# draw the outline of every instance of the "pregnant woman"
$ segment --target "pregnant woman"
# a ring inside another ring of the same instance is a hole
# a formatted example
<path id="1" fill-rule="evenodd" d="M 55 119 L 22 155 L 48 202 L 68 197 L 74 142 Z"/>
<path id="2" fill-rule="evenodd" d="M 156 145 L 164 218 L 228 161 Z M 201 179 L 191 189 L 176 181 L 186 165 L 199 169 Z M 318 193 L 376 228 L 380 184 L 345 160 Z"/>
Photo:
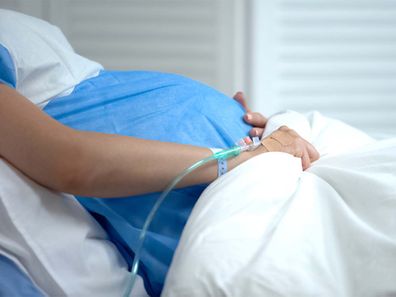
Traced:
<path id="1" fill-rule="evenodd" d="M 181 172 L 195 162 L 212 154 L 211 148 L 227 148 L 233 146 L 236 141 L 250 133 L 260 134 L 265 124 L 265 117 L 245 110 L 240 104 L 245 105 L 242 94 L 237 94 L 234 100 L 203 84 L 178 75 L 154 72 L 132 71 L 104 71 L 101 66 L 76 54 L 60 31 L 55 27 L 43 21 L 10 11 L 0 10 L 0 155 L 35 181 L 53 190 L 74 194 L 82 204 L 106 230 L 129 264 L 133 261 L 140 231 L 147 215 L 162 190 Z M 213 162 L 198 169 L 184 179 L 165 201 L 152 224 L 145 242 L 139 273 L 144 279 L 146 290 L 153 296 L 160 296 L 165 277 L 184 225 L 195 203 L 206 186 L 218 176 L 218 164 Z M 283 151 L 302 158 L 302 166 L 306 168 L 319 157 L 316 150 L 292 130 L 282 127 L 266 138 L 256 150 L 244 153 L 228 161 L 228 170 L 259 154 L 271 151 Z"/>

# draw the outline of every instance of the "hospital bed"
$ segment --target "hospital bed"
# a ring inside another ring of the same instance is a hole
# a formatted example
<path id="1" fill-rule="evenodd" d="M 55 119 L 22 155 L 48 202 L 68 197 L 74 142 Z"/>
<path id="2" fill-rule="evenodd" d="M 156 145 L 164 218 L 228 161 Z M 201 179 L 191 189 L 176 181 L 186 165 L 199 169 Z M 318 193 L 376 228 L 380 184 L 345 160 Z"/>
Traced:
<path id="1" fill-rule="evenodd" d="M 250 160 L 213 182 L 203 193 L 195 206 L 184 230 L 170 268 L 162 295 L 167 296 L 391 296 L 396 294 L 396 140 L 376 141 L 360 131 L 315 112 L 304 114 L 289 111 L 272 117 L 267 125 L 266 135 L 283 125 L 287 125 L 313 144 L 321 154 L 321 159 L 305 172 L 301 170 L 300 159 L 284 153 L 267 153 Z M 26 290 L 39 296 L 122 296 L 129 280 L 127 264 L 104 230 L 72 196 L 51 191 L 35 183 L 1 158 L 0 163 L 0 270 L 0 284 L 16 283 L 25 285 L 1 286 L 0 290 Z M 67 65 L 67 69 L 74 69 L 74 60 L 62 51 L 62 55 L 53 55 L 57 60 L 54 65 Z M 148 296 L 140 280 L 130 296 Z M 92 71 L 78 80 L 83 81 L 101 69 L 93 65 Z M 32 65 L 25 65 L 25 73 L 37 73 Z M 40 74 L 63 79 L 62 75 L 45 72 Z M 68 77 L 77 78 L 85 70 L 81 69 Z M 21 292 L 0 291 L 5 294 L 17 294 Z M 42 81 L 43 77 L 27 76 Z M 43 92 L 49 92 L 47 84 Z M 64 85 L 74 84 L 68 80 Z M 64 90 L 63 95 L 71 92 Z"/>
<path id="2" fill-rule="evenodd" d="M 326 118 L 315 112 L 305 115 L 288 112 L 272 118 L 267 127 L 267 133 L 281 125 L 286 124 L 293 127 L 306 138 L 311 140 L 321 153 L 323 157 L 305 172 L 301 171 L 300 160 L 284 153 L 268 153 L 253 159 L 218 179 L 207 188 L 196 205 L 184 231 L 165 284 L 163 296 L 296 296 L 392 296 L 396 291 L 396 172 L 396 140 L 375 141 L 363 133 L 338 121 Z M 126 265 L 115 247 L 109 242 L 105 233 L 72 196 L 50 191 L 33 182 L 5 161 L 0 160 L 0 202 L 1 210 L 0 243 L 2 254 L 13 260 L 20 269 L 19 273 L 27 275 L 43 295 L 56 296 L 96 295 L 100 296 L 121 295 L 128 278 Z M 131 296 L 147 296 L 140 280 Z"/>

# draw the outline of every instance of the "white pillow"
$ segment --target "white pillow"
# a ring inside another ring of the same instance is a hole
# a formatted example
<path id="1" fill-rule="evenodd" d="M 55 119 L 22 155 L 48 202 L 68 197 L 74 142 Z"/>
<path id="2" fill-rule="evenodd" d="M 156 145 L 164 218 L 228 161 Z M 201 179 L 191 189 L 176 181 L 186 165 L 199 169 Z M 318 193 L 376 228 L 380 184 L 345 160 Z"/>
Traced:
<path id="1" fill-rule="evenodd" d="M 51 191 L 35 183 L 0 158 L 0 252 L 22 265 L 35 283 L 50 296 L 122 296 L 129 278 L 126 264 L 116 248 L 107 238 L 106 234 L 98 224 L 72 196 Z"/>
<path id="2" fill-rule="evenodd" d="M 71 46 L 59 28 L 39 19 L 16 12 L 8 10 L 0 9 L 0 44 L 4 46 L 8 51 L 13 61 L 16 78 L 16 89 L 22 94 L 36 104 L 42 107 L 52 98 L 70 93 L 77 84 L 86 79 L 97 75 L 102 68 L 100 64 L 89 60 L 75 53 Z"/>

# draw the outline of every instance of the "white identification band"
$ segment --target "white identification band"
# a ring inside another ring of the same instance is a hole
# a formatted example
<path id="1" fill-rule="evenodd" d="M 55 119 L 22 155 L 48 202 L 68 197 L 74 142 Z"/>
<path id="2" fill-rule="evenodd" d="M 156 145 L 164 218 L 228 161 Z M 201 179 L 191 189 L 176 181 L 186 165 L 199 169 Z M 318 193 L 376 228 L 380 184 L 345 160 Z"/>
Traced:
<path id="1" fill-rule="evenodd" d="M 225 159 L 218 159 L 218 177 L 222 176 L 223 175 L 227 172 L 227 160 Z"/>
<path id="2" fill-rule="evenodd" d="M 218 159 L 218 177 L 225 174 L 226 173 L 228 168 L 227 165 L 227 160 L 225 159 Z M 216 148 L 210 148 L 210 149 L 212 152 L 214 154 L 220 151 L 222 151 L 222 149 Z"/>

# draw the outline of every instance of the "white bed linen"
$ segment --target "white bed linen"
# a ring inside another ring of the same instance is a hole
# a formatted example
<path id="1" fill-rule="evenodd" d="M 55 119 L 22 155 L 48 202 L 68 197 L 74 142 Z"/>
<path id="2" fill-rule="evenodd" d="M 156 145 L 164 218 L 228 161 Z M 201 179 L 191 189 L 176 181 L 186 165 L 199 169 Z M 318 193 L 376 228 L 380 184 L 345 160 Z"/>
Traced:
<path id="1" fill-rule="evenodd" d="M 170 269 L 162 296 L 237 296 L 392 296 L 396 296 L 396 139 L 376 142 L 363 133 L 338 121 L 328 119 L 316 113 L 305 116 L 290 112 L 273 118 L 268 125 L 269 133 L 280 125 L 286 124 L 295 129 L 316 145 L 322 156 L 308 171 L 302 172 L 300 160 L 284 153 L 267 153 L 250 160 L 220 178 L 208 187 L 197 202 L 184 230 Z"/>
<path id="2" fill-rule="evenodd" d="M 97 75 L 103 68 L 100 64 L 83 57 L 74 52 L 72 47 L 59 28 L 43 20 L 17 12 L 9 10 L 0 9 L 0 44 L 7 49 L 12 59 L 16 82 L 16 90 L 42 109 L 49 100 L 58 96 L 63 96 L 71 93 L 76 85 L 89 78 Z"/>
<path id="3" fill-rule="evenodd" d="M 47 296 L 122 296 L 129 280 L 129 273 L 126 268 L 126 264 L 114 245 L 109 241 L 105 232 L 72 196 L 51 191 L 39 185 L 24 175 L 7 162 L 0 158 L 0 253 L 6 256 L 15 262 Z M 148 297 L 140 278 L 131 295 L 135 297 Z"/>

